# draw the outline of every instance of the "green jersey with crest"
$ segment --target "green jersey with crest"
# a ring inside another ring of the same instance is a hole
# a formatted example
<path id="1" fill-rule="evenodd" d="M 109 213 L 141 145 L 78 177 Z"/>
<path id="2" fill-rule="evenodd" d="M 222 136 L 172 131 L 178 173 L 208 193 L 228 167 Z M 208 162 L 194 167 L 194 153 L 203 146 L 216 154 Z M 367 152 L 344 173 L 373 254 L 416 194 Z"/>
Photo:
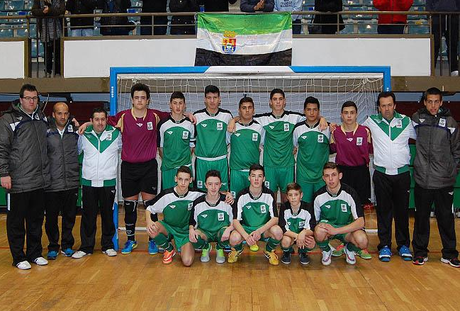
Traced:
<path id="1" fill-rule="evenodd" d="M 298 147 L 297 156 L 297 173 L 296 171 L 297 180 L 306 182 L 315 183 L 321 181 L 322 177 L 323 169 L 324 164 L 329 161 L 329 146 L 330 134 L 329 127 L 321 131 L 319 128 L 319 122 L 312 127 L 311 127 L 305 122 L 300 122 L 295 126 L 293 134 L 293 142 L 294 146 Z"/>
<path id="2" fill-rule="evenodd" d="M 254 116 L 254 119 L 262 125 L 265 131 L 263 159 L 263 165 L 267 167 L 279 168 L 283 167 L 293 167 L 295 163 L 294 161 L 293 148 L 293 138 L 292 136 L 295 125 L 305 119 L 305 117 L 298 113 L 287 111 L 286 111 L 279 117 L 275 117 L 272 113 L 268 113 Z"/>
<path id="3" fill-rule="evenodd" d="M 229 136 L 228 143 L 230 143 L 230 168 L 234 170 L 248 170 L 251 165 L 254 164 L 259 163 L 260 155 L 260 144 L 262 143 L 264 136 L 264 129 L 258 122 L 254 120 L 247 125 L 244 125 L 238 122 L 235 125 L 235 131 Z"/>
<path id="4" fill-rule="evenodd" d="M 225 227 L 229 227 L 233 218 L 233 213 L 231 205 L 227 204 L 225 201 L 225 195 L 221 194 L 218 202 L 214 206 L 206 201 L 206 196 L 202 196 L 194 201 L 192 211 L 190 216 L 189 225 L 190 225 L 208 232 L 216 232 Z"/>
<path id="5" fill-rule="evenodd" d="M 195 137 L 195 129 L 193 124 L 187 117 L 179 121 L 175 121 L 171 116 L 169 118 L 161 121 L 158 126 L 159 133 L 158 146 L 163 148 L 162 170 L 169 170 L 177 168 L 183 165 L 191 165 L 191 150 L 190 148 L 194 146 Z"/>
<path id="6" fill-rule="evenodd" d="M 253 227 L 260 227 L 264 225 L 274 217 L 278 217 L 278 212 L 275 204 L 273 191 L 263 186 L 261 195 L 256 198 L 250 193 L 249 188 L 246 188 L 240 192 L 234 204 L 234 219 L 239 220 L 242 225 Z"/>
<path id="7" fill-rule="evenodd" d="M 193 206 L 193 202 L 198 198 L 204 195 L 206 193 L 196 190 L 190 190 L 183 196 L 177 194 L 174 187 L 163 191 L 152 200 L 146 202 L 147 207 L 146 209 L 152 213 L 154 222 L 158 220 L 157 214 L 163 213 L 164 217 L 163 221 L 172 226 L 187 229 L 188 227 L 190 216 Z"/>
<path id="8" fill-rule="evenodd" d="M 206 109 L 200 110 L 194 113 L 196 120 L 196 146 L 195 153 L 197 157 L 204 159 L 226 158 L 227 152 L 227 146 L 226 142 L 227 126 L 232 117 L 231 112 L 219 108 L 217 113 L 213 115 L 209 113 Z"/>
<path id="9" fill-rule="evenodd" d="M 314 230 L 316 222 L 313 212 L 313 207 L 305 202 L 301 201 L 301 204 L 297 212 L 295 212 L 289 202 L 285 202 L 282 206 L 280 210 L 279 225 L 284 232 L 291 231 L 298 234 L 305 229 L 310 230 Z"/>
<path id="10" fill-rule="evenodd" d="M 361 206 L 359 198 L 355 190 L 347 185 L 342 183 L 339 191 L 336 196 L 329 193 L 326 186 L 323 187 L 315 193 L 314 204 L 314 212 L 317 223 L 324 222 L 341 227 L 350 224 L 360 217 L 364 217 L 363 207 Z"/>

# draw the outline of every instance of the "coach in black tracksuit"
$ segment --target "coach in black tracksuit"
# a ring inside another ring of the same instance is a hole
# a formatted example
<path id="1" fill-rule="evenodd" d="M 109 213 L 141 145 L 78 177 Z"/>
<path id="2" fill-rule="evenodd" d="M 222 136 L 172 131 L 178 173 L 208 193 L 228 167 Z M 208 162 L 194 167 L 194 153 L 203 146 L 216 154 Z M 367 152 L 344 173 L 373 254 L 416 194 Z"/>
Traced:
<path id="1" fill-rule="evenodd" d="M 75 222 L 77 197 L 78 197 L 79 179 L 78 144 L 79 137 L 77 133 L 78 130 L 73 123 L 69 119 L 69 110 L 67 104 L 58 101 L 53 108 L 53 118 L 50 119 L 47 137 L 50 168 L 51 183 L 50 187 L 46 189 L 46 220 L 45 227 L 49 242 L 48 249 L 48 259 L 55 259 L 59 251 L 59 236 L 58 217 L 60 211 L 62 216 L 62 224 L 61 247 L 62 253 L 66 256 L 71 256 L 73 253 L 72 249 L 74 242 L 72 231 Z"/>
<path id="2" fill-rule="evenodd" d="M 427 261 L 430 230 L 430 215 L 431 207 L 434 201 L 438 225 L 443 247 L 441 261 L 455 267 L 460 267 L 460 263 L 457 258 L 456 239 L 453 206 L 453 192 L 457 174 L 457 168 L 460 158 L 460 136 L 457 123 L 451 115 L 450 111 L 442 106 L 442 95 L 440 90 L 436 88 L 429 88 L 424 95 L 424 107 L 415 113 L 412 118 L 417 135 L 416 146 L 416 154 L 414 163 L 415 195 L 415 203 L 416 207 L 413 239 L 414 263 L 420 265 Z"/>

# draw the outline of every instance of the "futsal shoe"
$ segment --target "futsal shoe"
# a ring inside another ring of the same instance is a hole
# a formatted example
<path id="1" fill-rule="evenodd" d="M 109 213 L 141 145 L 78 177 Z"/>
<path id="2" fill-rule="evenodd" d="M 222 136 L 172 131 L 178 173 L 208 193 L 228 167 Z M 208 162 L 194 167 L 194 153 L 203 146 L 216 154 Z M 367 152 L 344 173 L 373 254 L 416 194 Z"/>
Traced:
<path id="1" fill-rule="evenodd" d="M 225 263 L 225 257 L 224 250 L 222 249 L 216 249 L 216 263 L 221 264 Z"/>
<path id="2" fill-rule="evenodd" d="M 399 256 L 405 261 L 412 261 L 412 255 L 408 247 L 404 245 L 402 246 L 401 246 L 398 252 Z"/>
<path id="3" fill-rule="evenodd" d="M 56 260 L 57 256 L 58 256 L 58 252 L 56 251 L 49 251 L 47 254 L 47 259 L 50 260 Z"/>
<path id="4" fill-rule="evenodd" d="M 388 246 L 384 246 L 384 247 L 380 249 L 379 254 L 379 260 L 383 262 L 389 262 L 391 259 L 392 253 L 389 247 Z"/>
<path id="5" fill-rule="evenodd" d="M 250 246 L 250 251 L 255 252 L 259 251 L 259 247 L 257 243 L 255 244 Z"/>
<path id="6" fill-rule="evenodd" d="M 331 264 L 332 260 L 332 249 L 328 250 L 330 251 L 322 251 L 322 264 L 325 266 L 327 266 Z"/>
<path id="7" fill-rule="evenodd" d="M 44 258 L 40 256 L 36 258 L 32 261 L 39 266 L 44 266 L 48 265 L 48 261 Z"/>
<path id="8" fill-rule="evenodd" d="M 447 259 L 445 258 L 441 258 L 441 262 L 447 264 L 448 264 L 453 267 L 458 268 L 460 267 L 460 260 L 459 262 L 458 258 Z"/>
<path id="9" fill-rule="evenodd" d="M 29 262 L 27 261 L 22 261 L 18 263 L 17 262 L 16 266 L 18 269 L 23 270 L 27 270 L 31 269 L 31 266 Z"/>
<path id="10" fill-rule="evenodd" d="M 114 249 L 110 248 L 112 249 L 108 249 L 104 251 L 101 252 L 109 257 L 113 257 L 117 256 L 117 252 Z"/>
<path id="11" fill-rule="evenodd" d="M 332 256 L 335 257 L 339 257 L 343 255 L 344 253 L 345 244 L 343 243 L 340 244 L 340 245 L 335 248 L 332 252 Z"/>
<path id="12" fill-rule="evenodd" d="M 416 256 L 413 260 L 413 264 L 416 265 L 423 265 L 428 261 L 428 257 L 418 256 Z"/>
<path id="13" fill-rule="evenodd" d="M 165 264 L 169 264 L 173 261 L 173 257 L 174 257 L 176 253 L 174 249 L 173 249 L 170 251 L 165 250 L 163 254 L 163 263 Z"/>
<path id="14" fill-rule="evenodd" d="M 289 251 L 283 251 L 283 254 L 281 260 L 282 263 L 287 265 L 291 263 L 291 252 Z"/>
<path id="15" fill-rule="evenodd" d="M 80 259 L 84 257 L 85 256 L 92 255 L 89 253 L 87 253 L 83 251 L 79 250 L 80 251 L 76 251 L 71 257 L 74 259 Z"/>
<path id="16" fill-rule="evenodd" d="M 62 254 L 66 257 L 70 257 L 74 254 L 74 250 L 73 250 L 70 248 L 66 248 L 65 250 L 61 250 L 61 254 Z"/>
<path id="17" fill-rule="evenodd" d="M 137 241 L 129 240 L 127 240 L 122 250 L 121 251 L 122 254 L 130 254 L 138 245 Z"/>
<path id="18" fill-rule="evenodd" d="M 367 260 L 373 259 L 372 258 L 372 257 L 370 253 L 369 253 L 367 249 L 362 249 L 362 250 L 360 249 L 356 254 L 361 258 Z"/>
<path id="19" fill-rule="evenodd" d="M 150 255 L 154 255 L 160 252 L 159 249 L 154 241 L 155 240 L 149 240 L 148 245 L 148 252 Z M 162 253 L 164 253 L 164 249 L 162 249 Z"/>
<path id="20" fill-rule="evenodd" d="M 279 265 L 279 262 L 278 257 L 275 252 L 274 250 L 270 251 L 270 252 L 266 250 L 264 252 L 265 257 L 268 259 L 270 264 L 275 266 Z"/>
<path id="21" fill-rule="evenodd" d="M 210 253 L 212 249 L 212 245 L 210 244 L 208 244 L 208 248 L 206 249 L 202 249 L 202 253 L 201 258 L 200 257 L 201 262 L 205 263 L 210 261 Z"/>
<path id="22" fill-rule="evenodd" d="M 310 258 L 308 254 L 303 252 L 299 254 L 299 259 L 301 264 L 304 265 L 308 265 L 310 262 Z"/>
<path id="23" fill-rule="evenodd" d="M 347 249 L 347 247 L 345 247 L 344 250 L 346 261 L 347 263 L 351 265 L 355 265 L 356 263 L 356 261 L 355 252 Z"/>
<path id="24" fill-rule="evenodd" d="M 236 263 L 238 261 L 238 257 L 241 255 L 242 251 L 238 251 L 234 249 L 232 249 L 228 256 L 227 262 L 230 263 Z"/>

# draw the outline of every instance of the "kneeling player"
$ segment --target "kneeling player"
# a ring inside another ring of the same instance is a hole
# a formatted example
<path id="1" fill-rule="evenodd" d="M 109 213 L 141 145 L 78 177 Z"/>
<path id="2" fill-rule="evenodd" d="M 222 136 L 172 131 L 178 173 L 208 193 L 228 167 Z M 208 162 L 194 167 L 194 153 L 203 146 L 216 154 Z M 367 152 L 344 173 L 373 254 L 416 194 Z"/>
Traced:
<path id="1" fill-rule="evenodd" d="M 211 170 L 206 173 L 205 180 L 205 186 L 207 190 L 207 194 L 194 201 L 189 224 L 189 240 L 192 242 L 195 249 L 202 249 L 201 262 L 209 262 L 210 258 L 209 254 L 212 248 L 210 242 L 217 242 L 216 249 L 217 254 L 216 258 L 216 262 L 220 264 L 225 263 L 224 248 L 229 246 L 228 240 L 233 229 L 232 223 L 233 217 L 232 206 L 225 202 L 226 198 L 225 195 L 219 192 L 222 184 L 220 172 L 216 170 Z"/>
<path id="2" fill-rule="evenodd" d="M 186 166 L 181 166 L 178 170 L 175 177 L 176 187 L 164 190 L 154 199 L 146 202 L 146 212 L 147 232 L 153 239 L 158 246 L 164 248 L 163 263 L 168 264 L 172 262 L 173 257 L 176 253 L 170 240 L 174 239 L 176 247 L 181 253 L 181 258 L 184 265 L 189 266 L 193 263 L 194 257 L 194 249 L 188 238 L 189 236 L 188 227 L 193 201 L 205 194 L 201 191 L 189 190 L 189 186 L 192 181 L 192 171 Z M 157 214 L 163 213 L 165 219 L 158 221 Z"/>
<path id="3" fill-rule="evenodd" d="M 310 260 L 307 252 L 311 250 L 315 247 L 315 241 L 313 235 L 313 230 L 316 223 L 311 204 L 308 204 L 302 200 L 303 194 L 300 185 L 296 183 L 291 183 L 287 185 L 287 197 L 288 201 L 283 204 L 280 211 L 279 225 L 284 233 L 281 243 L 281 247 L 283 251 L 283 255 L 281 261 L 285 264 L 290 264 L 291 260 L 291 253 L 293 253 L 293 244 L 296 243 L 298 247 L 300 263 L 304 265 L 309 264 Z"/>
<path id="4" fill-rule="evenodd" d="M 228 262 L 232 263 L 236 262 L 243 249 L 242 241 L 245 240 L 249 246 L 255 245 L 260 239 L 266 241 L 266 249 L 264 252 L 265 256 L 269 259 L 269 263 L 273 265 L 278 265 L 279 263 L 275 250 L 283 236 L 283 232 L 278 225 L 278 213 L 275 204 L 274 193 L 264 186 L 265 176 L 263 165 L 254 164 L 250 168 L 249 175 L 250 186 L 240 192 L 235 202 L 233 215 L 234 219 L 233 222 L 234 230 L 230 237 L 230 244 L 232 248 L 228 258 Z"/>
<path id="5" fill-rule="evenodd" d="M 315 228 L 315 238 L 322 251 L 322 265 L 331 265 L 331 260 L 332 250 L 329 244 L 329 240 L 336 239 L 346 243 L 345 249 L 346 261 L 349 264 L 356 264 L 355 252 L 367 248 L 368 242 L 367 236 L 363 229 L 365 224 L 363 209 L 361 205 L 356 191 L 347 185 L 340 182 L 342 175 L 338 167 L 335 163 L 329 162 L 324 165 L 323 172 L 323 180 L 327 184 L 315 193 L 314 206 L 314 211 L 317 224 Z"/>

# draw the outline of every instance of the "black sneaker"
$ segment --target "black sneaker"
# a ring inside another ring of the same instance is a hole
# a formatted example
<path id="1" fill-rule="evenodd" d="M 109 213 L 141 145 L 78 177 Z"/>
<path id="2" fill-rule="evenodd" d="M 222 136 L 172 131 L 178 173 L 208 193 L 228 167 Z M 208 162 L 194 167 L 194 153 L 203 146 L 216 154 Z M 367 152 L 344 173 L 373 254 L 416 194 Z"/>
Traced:
<path id="1" fill-rule="evenodd" d="M 283 256 L 282 254 L 281 262 L 286 265 L 291 263 L 291 255 L 290 251 L 283 251 Z"/>
<path id="2" fill-rule="evenodd" d="M 416 256 L 413 260 L 413 264 L 416 265 L 424 265 L 424 263 L 428 261 L 428 258 L 426 257 L 420 256 Z"/>
<path id="3" fill-rule="evenodd" d="M 458 258 L 453 258 L 449 259 L 441 258 L 441 262 L 447 264 L 448 264 L 453 267 L 458 268 L 460 268 L 460 260 L 459 262 Z"/>
<path id="4" fill-rule="evenodd" d="M 301 264 L 304 265 L 308 265 L 310 263 L 310 259 L 308 255 L 309 254 L 304 253 L 300 253 L 299 257 L 300 261 Z"/>

